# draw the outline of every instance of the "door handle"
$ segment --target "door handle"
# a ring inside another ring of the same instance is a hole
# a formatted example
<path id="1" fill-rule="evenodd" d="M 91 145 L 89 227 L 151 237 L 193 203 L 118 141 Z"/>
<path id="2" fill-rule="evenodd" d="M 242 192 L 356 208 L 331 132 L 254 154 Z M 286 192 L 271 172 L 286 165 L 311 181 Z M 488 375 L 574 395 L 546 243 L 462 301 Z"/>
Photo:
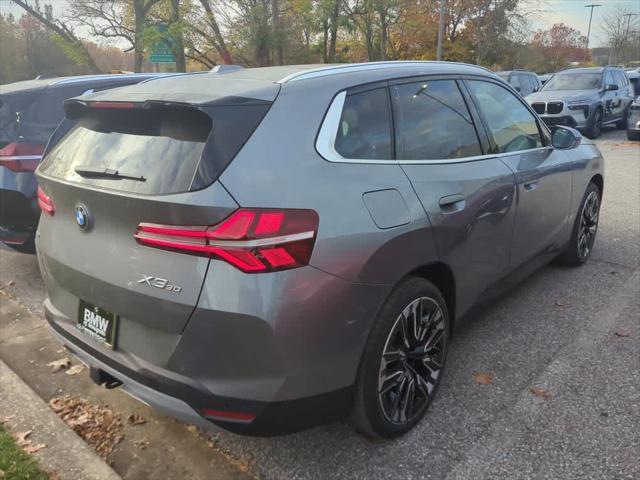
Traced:
<path id="1" fill-rule="evenodd" d="M 439 205 L 444 212 L 449 213 L 459 211 L 465 209 L 465 197 L 460 194 L 455 194 L 442 197 L 439 200 Z"/>
<path id="2" fill-rule="evenodd" d="M 524 184 L 524 187 L 525 191 L 531 191 L 537 189 L 538 185 L 538 181 L 536 180 L 534 181 L 528 182 Z"/>

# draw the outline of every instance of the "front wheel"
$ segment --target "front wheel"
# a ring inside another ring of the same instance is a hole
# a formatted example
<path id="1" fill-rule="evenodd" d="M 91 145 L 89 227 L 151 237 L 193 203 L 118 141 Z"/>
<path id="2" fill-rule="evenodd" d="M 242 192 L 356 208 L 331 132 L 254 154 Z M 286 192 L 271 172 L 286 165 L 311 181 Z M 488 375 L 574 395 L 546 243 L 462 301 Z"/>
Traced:
<path id="1" fill-rule="evenodd" d="M 590 183 L 586 190 L 579 208 L 574 224 L 570 241 L 566 249 L 559 258 L 560 263 L 571 266 L 579 266 L 586 262 L 592 251 L 596 236 L 599 219 L 599 214 L 601 202 L 600 193 L 598 187 L 594 183 Z"/>
<path id="2" fill-rule="evenodd" d="M 363 355 L 358 376 L 352 422 L 358 431 L 373 438 L 393 438 L 410 430 L 423 418 L 437 389 L 445 364 L 450 326 L 447 307 L 439 290 L 429 281 L 416 277 L 409 277 L 396 288 L 383 307 L 374 324 Z"/>
<path id="3" fill-rule="evenodd" d="M 584 133 L 588 138 L 593 139 L 597 138 L 601 133 L 603 117 L 603 113 L 602 108 L 598 108 L 595 112 L 587 128 Z"/>

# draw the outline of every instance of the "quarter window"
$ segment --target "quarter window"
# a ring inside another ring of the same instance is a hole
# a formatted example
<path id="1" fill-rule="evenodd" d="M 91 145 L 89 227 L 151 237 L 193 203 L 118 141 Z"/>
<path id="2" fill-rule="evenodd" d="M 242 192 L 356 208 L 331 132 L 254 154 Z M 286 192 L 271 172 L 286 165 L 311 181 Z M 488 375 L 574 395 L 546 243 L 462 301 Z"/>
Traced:
<path id="1" fill-rule="evenodd" d="M 452 80 L 433 80 L 391 86 L 395 125 L 396 159 L 404 160 L 451 159 L 478 155 L 482 154 L 477 134 L 469 112 L 456 82 Z"/>
<path id="2" fill-rule="evenodd" d="M 543 146 L 541 135 L 535 117 L 522 103 L 518 98 L 506 89 L 488 81 L 468 81 L 469 88 L 486 123 L 492 140 L 493 148 L 493 153 L 505 153 L 536 148 Z"/>
<path id="3" fill-rule="evenodd" d="M 348 95 L 345 100 L 335 141 L 335 149 L 342 157 L 350 159 L 366 159 L 387 160 L 392 159 L 391 146 L 391 130 L 388 98 L 386 88 L 380 88 Z"/>

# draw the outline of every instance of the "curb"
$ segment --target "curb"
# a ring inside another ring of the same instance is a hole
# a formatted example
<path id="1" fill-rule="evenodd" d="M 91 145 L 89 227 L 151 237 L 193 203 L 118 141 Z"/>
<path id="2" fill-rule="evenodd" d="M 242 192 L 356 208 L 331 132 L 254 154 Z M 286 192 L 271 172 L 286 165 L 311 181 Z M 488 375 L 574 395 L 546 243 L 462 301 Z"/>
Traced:
<path id="1" fill-rule="evenodd" d="M 57 473 L 62 480 L 122 480 L 120 476 L 107 465 L 95 452 L 58 417 L 36 393 L 27 385 L 0 359 L 0 413 L 9 419 L 4 425 L 12 432 L 33 430 L 29 438 L 35 443 L 43 443 L 48 445 L 34 454 L 44 470 Z"/>

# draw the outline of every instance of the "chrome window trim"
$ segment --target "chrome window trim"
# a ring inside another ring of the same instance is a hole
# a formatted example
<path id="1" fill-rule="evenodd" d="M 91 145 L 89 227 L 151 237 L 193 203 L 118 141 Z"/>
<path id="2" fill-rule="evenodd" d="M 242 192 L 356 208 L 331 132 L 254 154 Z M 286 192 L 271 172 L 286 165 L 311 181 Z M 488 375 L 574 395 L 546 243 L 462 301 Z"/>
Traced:
<path id="1" fill-rule="evenodd" d="M 327 161 L 334 163 L 363 164 L 383 164 L 406 165 L 452 164 L 457 163 L 466 163 L 474 161 L 511 156 L 531 152 L 554 149 L 551 145 L 544 146 L 531 149 L 509 152 L 448 159 L 403 160 L 363 159 L 356 159 L 346 158 L 339 154 L 335 149 L 335 142 L 343 107 L 346 99 L 347 93 L 345 89 L 336 95 L 330 105 L 325 116 L 316 139 L 315 147 L 320 156 Z"/>

